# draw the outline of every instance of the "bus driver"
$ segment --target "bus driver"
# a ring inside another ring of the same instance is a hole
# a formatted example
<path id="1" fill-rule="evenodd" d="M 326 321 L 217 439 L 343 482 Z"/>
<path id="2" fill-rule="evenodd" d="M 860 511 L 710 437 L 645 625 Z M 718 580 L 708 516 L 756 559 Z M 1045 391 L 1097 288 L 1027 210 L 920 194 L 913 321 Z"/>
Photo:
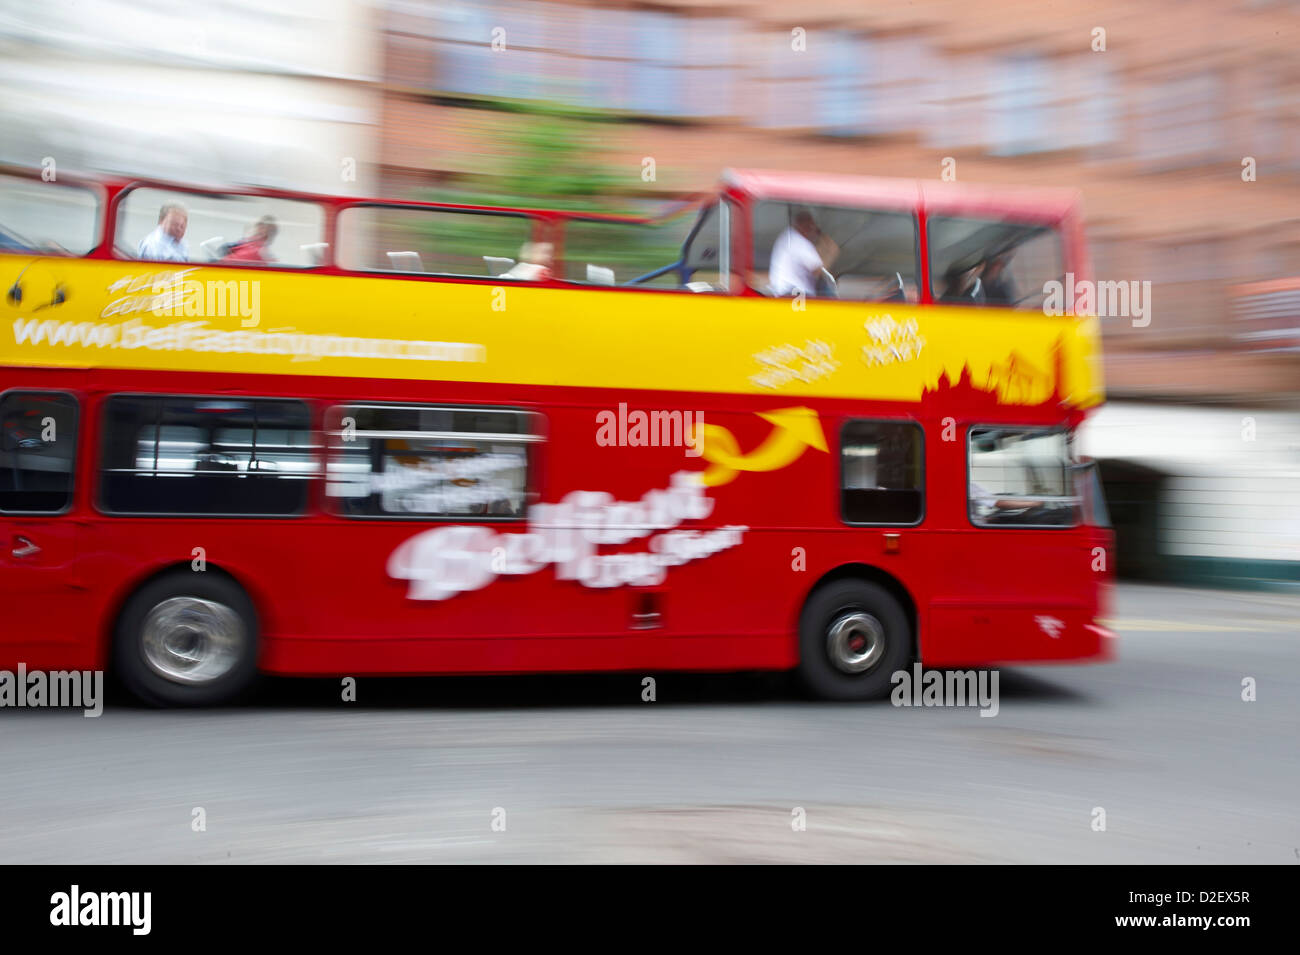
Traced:
<path id="1" fill-rule="evenodd" d="M 793 224 L 779 235 L 773 246 L 770 258 L 769 281 L 773 294 L 779 297 L 801 294 L 807 296 L 816 295 L 823 271 L 833 261 L 839 250 L 835 243 L 820 230 L 809 211 L 801 210 L 795 215 Z M 822 243 L 823 249 L 819 252 L 818 242 Z"/>

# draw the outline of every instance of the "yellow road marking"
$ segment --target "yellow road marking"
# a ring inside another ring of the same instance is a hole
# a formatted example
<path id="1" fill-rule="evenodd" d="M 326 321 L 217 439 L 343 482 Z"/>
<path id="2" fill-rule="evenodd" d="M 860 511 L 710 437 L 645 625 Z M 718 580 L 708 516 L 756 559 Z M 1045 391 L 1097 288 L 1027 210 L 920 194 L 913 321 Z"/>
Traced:
<path id="1" fill-rule="evenodd" d="M 1240 621 L 1235 625 L 1169 620 L 1125 618 L 1101 621 L 1108 628 L 1122 632 L 1131 631 L 1171 632 L 1175 631 L 1198 632 L 1283 632 L 1292 631 L 1300 633 L 1300 620 L 1279 620 Z M 1247 627 L 1239 624 L 1247 622 L 1253 624 Z"/>

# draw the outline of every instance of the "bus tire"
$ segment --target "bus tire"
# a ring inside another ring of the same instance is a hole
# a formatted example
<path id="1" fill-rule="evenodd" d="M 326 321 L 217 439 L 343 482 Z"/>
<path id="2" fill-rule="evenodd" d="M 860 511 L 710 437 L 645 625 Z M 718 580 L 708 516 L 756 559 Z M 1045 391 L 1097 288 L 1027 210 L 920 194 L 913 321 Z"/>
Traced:
<path id="1" fill-rule="evenodd" d="M 857 701 L 884 698 L 890 691 L 893 673 L 908 666 L 913 656 L 912 634 L 906 614 L 895 598 L 878 584 L 860 580 L 846 579 L 829 583 L 816 590 L 808 599 L 800 616 L 800 656 L 799 673 L 804 686 L 819 699 Z"/>
<path id="2" fill-rule="evenodd" d="M 146 583 L 130 597 L 119 617 L 114 637 L 113 658 L 115 673 L 125 688 L 142 701 L 156 706 L 206 706 L 229 702 L 247 689 L 257 676 L 258 631 L 256 613 L 246 592 L 233 581 L 213 573 L 184 571 L 168 574 Z"/>

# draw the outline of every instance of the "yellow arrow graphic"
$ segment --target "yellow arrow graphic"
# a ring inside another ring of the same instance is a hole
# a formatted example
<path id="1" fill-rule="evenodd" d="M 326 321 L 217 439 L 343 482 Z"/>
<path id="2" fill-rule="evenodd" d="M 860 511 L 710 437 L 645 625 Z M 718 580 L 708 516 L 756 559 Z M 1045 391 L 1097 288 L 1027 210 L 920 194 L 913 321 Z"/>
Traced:
<path id="1" fill-rule="evenodd" d="M 742 454 L 734 435 L 723 426 L 703 424 L 702 456 L 711 464 L 702 475 L 703 484 L 716 487 L 734 480 L 740 471 L 770 471 L 785 467 L 797 460 L 808 446 L 827 453 L 827 446 L 817 413 L 810 407 L 794 407 L 758 413 L 759 417 L 773 425 L 773 430 L 761 444 L 748 454 Z"/>

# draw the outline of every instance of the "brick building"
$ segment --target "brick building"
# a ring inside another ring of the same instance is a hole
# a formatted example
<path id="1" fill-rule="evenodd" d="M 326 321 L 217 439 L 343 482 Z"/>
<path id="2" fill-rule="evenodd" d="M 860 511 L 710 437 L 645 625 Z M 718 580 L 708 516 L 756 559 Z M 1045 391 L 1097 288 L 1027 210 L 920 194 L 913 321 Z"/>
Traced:
<path id="1" fill-rule="evenodd" d="M 382 67 L 377 178 L 383 190 L 403 195 L 426 184 L 495 168 L 505 159 L 519 115 L 486 106 L 503 101 L 542 101 L 593 110 L 615 120 L 599 127 L 605 162 L 628 169 L 628 190 L 678 192 L 708 188 L 727 165 L 744 165 L 923 178 L 938 177 L 949 158 L 959 180 L 1077 187 L 1084 194 L 1097 279 L 1152 282 L 1152 321 L 1142 329 L 1121 318 L 1106 320 L 1108 386 L 1114 397 L 1289 403 L 1300 390 L 1300 287 L 1289 281 L 1300 274 L 1300 6 L 1294 3 L 1035 3 L 1009 0 L 988 4 L 920 0 L 906 5 L 865 5 L 844 0 L 810 0 L 795 7 L 758 0 L 665 0 L 653 3 L 504 2 L 462 3 L 386 0 L 376 14 Z M 641 183 L 641 161 L 651 155 L 657 164 L 656 184 Z"/>

